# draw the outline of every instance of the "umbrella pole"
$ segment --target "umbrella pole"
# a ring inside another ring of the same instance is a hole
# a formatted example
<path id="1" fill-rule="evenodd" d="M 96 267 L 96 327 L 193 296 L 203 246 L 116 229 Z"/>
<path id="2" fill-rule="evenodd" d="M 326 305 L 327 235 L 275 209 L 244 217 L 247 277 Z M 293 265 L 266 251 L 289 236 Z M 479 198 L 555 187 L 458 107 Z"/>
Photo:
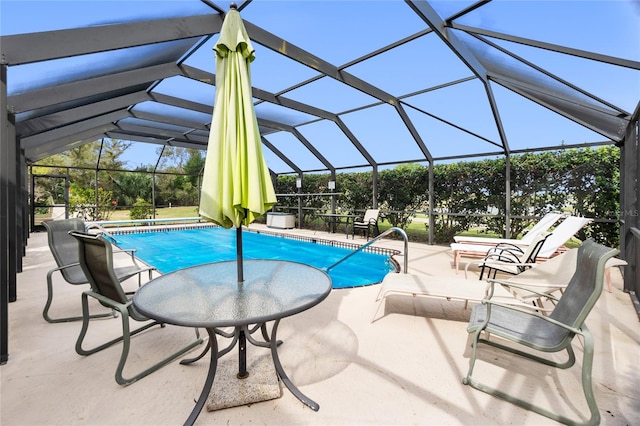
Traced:
<path id="1" fill-rule="evenodd" d="M 247 352 L 246 354 L 246 337 L 245 333 L 244 328 L 241 328 L 239 335 L 239 341 L 238 339 L 239 344 L 238 359 L 239 366 L 238 367 L 238 372 L 236 376 L 239 379 L 245 379 L 250 376 L 247 370 L 246 359 Z"/>
<path id="2" fill-rule="evenodd" d="M 247 378 L 249 375 L 246 368 L 246 338 L 244 328 L 240 328 L 239 339 L 239 370 L 236 378 L 242 379 Z M 236 228 L 236 238 L 237 260 L 237 274 L 238 284 L 241 286 L 244 280 L 243 273 L 243 259 L 242 236 L 242 225 Z"/>
<path id="3" fill-rule="evenodd" d="M 237 275 L 238 283 L 242 283 L 244 281 L 243 272 L 243 256 L 242 251 L 243 253 L 242 242 L 242 225 L 236 228 L 236 236 L 237 266 Z"/>

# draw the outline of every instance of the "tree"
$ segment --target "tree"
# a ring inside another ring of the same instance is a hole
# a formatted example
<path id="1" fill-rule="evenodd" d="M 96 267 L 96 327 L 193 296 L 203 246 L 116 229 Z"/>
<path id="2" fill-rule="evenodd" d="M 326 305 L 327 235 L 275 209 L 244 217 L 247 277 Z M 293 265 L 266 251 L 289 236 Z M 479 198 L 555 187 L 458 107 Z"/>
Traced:
<path id="1" fill-rule="evenodd" d="M 156 149 L 156 152 L 160 158 L 158 164 L 157 170 L 166 171 L 178 169 L 182 170 L 189 157 L 189 152 L 194 150 L 183 148 L 165 145 Z"/>
<path id="2" fill-rule="evenodd" d="M 403 229 L 410 223 L 413 212 L 422 209 L 426 200 L 428 192 L 428 169 L 422 165 L 416 164 L 405 164 L 392 169 L 381 171 L 379 177 L 379 199 L 382 200 L 381 207 L 386 211 L 384 216 L 393 225 Z"/>
<path id="3" fill-rule="evenodd" d="M 358 172 L 356 173 L 342 173 L 336 176 L 336 191 L 344 193 L 339 199 L 340 206 L 343 210 L 352 212 L 359 211 L 363 211 L 372 207 L 373 197 L 372 198 L 373 188 L 373 180 L 371 172 Z"/>
<path id="4" fill-rule="evenodd" d="M 205 162 L 205 158 L 200 150 L 190 150 L 188 158 L 184 166 L 184 173 L 188 175 L 187 178 L 193 187 L 198 188 L 199 184 L 198 177 L 202 171 L 204 167 Z"/>
<path id="5" fill-rule="evenodd" d="M 138 167 L 134 172 L 124 172 L 120 173 L 115 177 L 114 184 L 114 197 L 120 206 L 132 206 L 138 198 L 150 203 L 152 198 L 152 176 L 148 167 Z"/>

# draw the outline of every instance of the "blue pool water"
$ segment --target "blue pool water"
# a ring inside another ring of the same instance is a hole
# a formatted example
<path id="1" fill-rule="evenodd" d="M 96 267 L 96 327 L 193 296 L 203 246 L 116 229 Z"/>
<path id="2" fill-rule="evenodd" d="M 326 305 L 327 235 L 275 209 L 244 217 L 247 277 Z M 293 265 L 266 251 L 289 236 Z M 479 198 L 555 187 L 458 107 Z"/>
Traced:
<path id="1" fill-rule="evenodd" d="M 124 234 L 114 235 L 116 244 L 122 249 L 136 249 L 136 256 L 148 264 L 155 267 L 164 274 L 180 269 L 202 264 L 236 259 L 236 231 L 219 228 L 197 228 L 192 229 Z M 243 232 L 243 259 L 265 259 L 294 261 L 321 268 L 327 268 L 354 250 L 251 232 Z M 363 286 L 380 282 L 387 273 L 396 269 L 389 256 L 373 253 L 359 252 L 329 271 L 333 284 L 333 288 L 343 288 Z"/>

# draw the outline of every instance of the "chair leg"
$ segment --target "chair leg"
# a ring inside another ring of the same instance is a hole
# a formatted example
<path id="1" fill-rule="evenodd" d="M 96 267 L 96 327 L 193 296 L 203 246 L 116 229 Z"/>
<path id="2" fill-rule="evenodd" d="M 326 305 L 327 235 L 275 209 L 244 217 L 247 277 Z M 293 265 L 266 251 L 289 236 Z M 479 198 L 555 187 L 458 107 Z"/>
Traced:
<path id="1" fill-rule="evenodd" d="M 593 393 L 592 380 L 592 368 L 594 351 L 593 338 L 589 330 L 583 324 L 584 342 L 584 350 L 582 370 L 582 381 L 583 391 L 590 411 L 591 417 L 586 424 L 592 425 L 596 425 L 600 423 L 600 413 Z"/>
<path id="2" fill-rule="evenodd" d="M 89 325 L 89 321 L 90 317 L 89 313 L 88 298 L 90 292 L 84 292 L 82 295 L 83 324 L 80 333 L 76 342 L 76 351 L 79 355 L 83 355 L 85 356 L 93 354 L 109 347 L 119 342 L 124 340 L 124 334 L 121 336 L 111 340 L 96 347 L 88 349 L 82 347 Z M 123 330 L 125 322 L 126 322 L 128 330 L 128 311 L 124 305 L 121 305 L 114 308 L 121 313 L 123 324 Z M 134 335 L 155 325 L 162 325 L 154 321 L 139 328 L 128 334 L 130 335 Z"/>
<path id="3" fill-rule="evenodd" d="M 483 329 L 483 327 L 477 330 L 474 334 L 471 346 L 472 348 L 472 353 L 470 357 L 468 370 L 467 375 L 463 378 L 462 383 L 466 385 L 472 385 L 473 382 L 472 375 L 476 360 L 477 356 L 477 350 L 479 342 L 479 336 Z"/>
<path id="4" fill-rule="evenodd" d="M 170 362 L 181 356 L 203 342 L 199 335 L 199 329 L 195 328 L 196 340 L 164 359 L 130 378 L 123 377 L 123 371 L 126 363 L 130 348 L 130 338 L 135 335 L 156 325 L 165 326 L 157 321 L 152 321 L 132 331 L 130 330 L 128 309 L 126 305 L 118 304 L 114 304 L 113 308 L 121 313 L 122 323 L 122 335 L 103 344 L 91 349 L 84 349 L 82 345 L 88 329 L 90 314 L 89 316 L 88 297 L 91 292 L 84 292 L 82 296 L 83 322 L 80 334 L 76 342 L 76 352 L 81 355 L 90 355 L 122 341 L 123 345 L 121 356 L 115 374 L 115 379 L 118 384 L 126 386 L 146 376 L 164 366 Z"/>
<path id="5" fill-rule="evenodd" d="M 127 386 L 145 377 L 178 358 L 203 342 L 203 341 L 200 337 L 198 329 L 195 328 L 196 340 L 153 365 L 139 373 L 129 378 L 123 377 L 123 372 L 130 348 L 130 337 L 143 329 L 149 328 L 146 326 L 136 330 L 130 334 L 129 333 L 128 317 L 125 326 L 124 315 L 123 316 L 123 335 L 124 337 L 122 354 L 116 370 L 115 377 L 117 383 L 123 386 Z"/>
<path id="6" fill-rule="evenodd" d="M 52 273 L 55 272 L 55 269 L 50 271 L 47 275 L 47 300 L 44 307 L 43 312 L 43 317 L 47 322 L 52 323 L 59 323 L 77 321 L 82 320 L 83 316 L 68 317 L 58 318 L 52 318 L 49 314 L 49 310 L 52 304 L 53 294 Z M 116 314 L 113 309 L 110 313 L 96 314 L 89 317 L 92 318 L 102 318 L 111 317 L 115 318 Z"/>
<path id="7" fill-rule="evenodd" d="M 558 363 L 504 346 L 489 340 L 480 339 L 480 335 L 483 329 L 481 328 L 474 334 L 468 373 L 463 379 L 462 383 L 528 410 L 564 424 L 593 426 L 600 423 L 600 416 L 593 392 L 591 378 L 593 355 L 593 339 L 588 330 L 583 325 L 584 339 L 585 337 L 582 371 L 582 383 L 584 395 L 590 411 L 590 417 L 585 422 L 580 422 L 550 411 L 544 408 L 534 405 L 530 402 L 515 397 L 504 392 L 479 382 L 472 377 L 474 367 L 477 355 L 477 350 L 479 343 L 485 343 L 492 346 L 503 349 L 509 352 L 535 360 L 544 364 L 560 368 L 567 368 L 573 365 L 575 361 L 575 355 L 570 345 L 566 348 L 570 358 L 566 362 Z"/>

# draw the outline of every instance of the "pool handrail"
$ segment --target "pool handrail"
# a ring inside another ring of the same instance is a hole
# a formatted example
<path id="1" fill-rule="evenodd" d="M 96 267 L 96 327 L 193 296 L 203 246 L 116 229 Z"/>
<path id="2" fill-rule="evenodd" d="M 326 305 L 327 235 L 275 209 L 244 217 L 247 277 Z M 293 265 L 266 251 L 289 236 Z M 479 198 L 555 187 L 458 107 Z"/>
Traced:
<path id="1" fill-rule="evenodd" d="M 117 241 L 114 235 L 113 235 L 109 232 L 103 227 L 102 227 L 100 223 L 93 222 L 91 223 L 86 224 L 86 229 L 87 231 L 96 230 L 99 232 L 98 233 L 106 237 L 111 243 L 116 244 L 117 244 Z"/>
<path id="2" fill-rule="evenodd" d="M 375 242 L 384 237 L 390 234 L 395 232 L 401 235 L 403 239 L 404 243 L 404 248 L 403 253 L 404 257 L 403 266 L 403 270 L 402 272 L 406 274 L 408 269 L 408 238 L 406 232 L 400 228 L 396 227 L 392 227 L 383 232 L 365 244 L 359 247 L 355 250 L 342 258 L 328 267 L 322 269 L 326 271 L 330 270 L 341 263 L 357 253 L 363 250 Z"/>

